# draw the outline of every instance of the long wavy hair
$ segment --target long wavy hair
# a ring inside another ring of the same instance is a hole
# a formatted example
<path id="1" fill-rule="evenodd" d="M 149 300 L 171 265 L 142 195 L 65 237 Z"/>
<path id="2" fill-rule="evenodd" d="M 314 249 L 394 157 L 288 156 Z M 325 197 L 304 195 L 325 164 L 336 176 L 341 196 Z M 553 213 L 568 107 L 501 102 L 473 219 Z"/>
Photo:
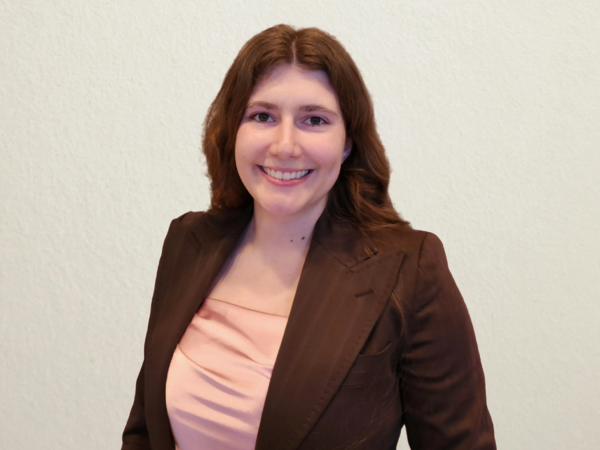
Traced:
<path id="1" fill-rule="evenodd" d="M 249 205 L 253 200 L 238 175 L 234 156 L 237 131 L 253 89 L 258 80 L 276 67 L 283 64 L 297 65 L 308 70 L 321 70 L 327 74 L 331 85 L 337 94 L 345 125 L 347 137 L 351 138 L 353 144 L 350 156 L 343 162 L 338 179 L 329 193 L 326 210 L 335 223 L 342 225 L 351 224 L 364 231 L 371 231 L 394 225 L 408 225 L 394 208 L 388 192 L 390 176 L 390 166 L 382 143 L 376 129 L 372 101 L 359 71 L 351 57 L 341 44 L 331 35 L 317 28 L 295 29 L 287 25 L 277 25 L 258 33 L 243 46 L 226 75 L 221 88 L 209 109 L 204 123 L 202 149 L 207 161 L 208 175 L 211 182 L 211 207 L 209 212 L 229 208 L 242 208 Z"/>

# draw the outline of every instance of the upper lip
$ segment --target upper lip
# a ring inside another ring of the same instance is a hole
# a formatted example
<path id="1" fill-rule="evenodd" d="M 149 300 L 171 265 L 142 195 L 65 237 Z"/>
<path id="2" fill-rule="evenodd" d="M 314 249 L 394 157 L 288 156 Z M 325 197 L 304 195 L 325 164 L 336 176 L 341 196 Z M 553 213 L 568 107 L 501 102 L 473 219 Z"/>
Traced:
<path id="1" fill-rule="evenodd" d="M 297 172 L 301 172 L 307 170 L 313 170 L 311 169 L 291 169 L 275 167 L 265 166 L 261 166 L 261 167 L 276 171 L 278 171 L 283 173 L 290 172 L 288 173 Z"/>

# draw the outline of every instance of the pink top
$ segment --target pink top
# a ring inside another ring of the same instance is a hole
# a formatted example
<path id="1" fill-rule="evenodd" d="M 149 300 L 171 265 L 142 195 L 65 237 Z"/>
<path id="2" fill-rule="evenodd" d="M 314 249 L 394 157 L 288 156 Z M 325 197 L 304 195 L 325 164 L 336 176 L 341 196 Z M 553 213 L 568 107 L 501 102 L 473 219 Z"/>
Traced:
<path id="1" fill-rule="evenodd" d="M 166 397 L 167 409 L 177 450 L 254 450 L 259 425 L 271 374 L 287 322 L 286 317 L 261 312 L 214 299 L 207 298 L 192 320 L 175 351 L 170 365 L 166 385 Z"/>

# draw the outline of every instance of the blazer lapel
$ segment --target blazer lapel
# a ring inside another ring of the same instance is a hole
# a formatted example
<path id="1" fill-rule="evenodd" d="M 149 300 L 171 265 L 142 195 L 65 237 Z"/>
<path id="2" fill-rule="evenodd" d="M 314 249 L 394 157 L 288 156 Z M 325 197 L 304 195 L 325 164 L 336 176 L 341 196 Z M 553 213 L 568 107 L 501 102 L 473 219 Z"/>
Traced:
<path id="1" fill-rule="evenodd" d="M 174 270 L 176 279 L 162 300 L 161 320 L 157 322 L 148 347 L 151 351 L 146 356 L 147 372 L 156 375 L 146 380 L 147 403 L 155 414 L 147 418 L 152 442 L 160 449 L 175 448 L 166 406 L 165 388 L 168 371 L 173 354 L 177 346 L 194 315 L 201 306 L 212 285 L 237 243 L 252 215 L 251 208 L 244 211 L 232 211 L 212 217 L 202 217 L 200 227 L 187 233 L 178 249 Z"/>
<path id="2" fill-rule="evenodd" d="M 301 275 L 295 298 L 271 378 L 256 443 L 256 450 L 296 449 L 328 405 L 360 351 L 386 304 L 397 278 L 403 254 L 378 255 L 372 242 L 356 230 L 335 231 L 325 213 L 317 223 Z"/>

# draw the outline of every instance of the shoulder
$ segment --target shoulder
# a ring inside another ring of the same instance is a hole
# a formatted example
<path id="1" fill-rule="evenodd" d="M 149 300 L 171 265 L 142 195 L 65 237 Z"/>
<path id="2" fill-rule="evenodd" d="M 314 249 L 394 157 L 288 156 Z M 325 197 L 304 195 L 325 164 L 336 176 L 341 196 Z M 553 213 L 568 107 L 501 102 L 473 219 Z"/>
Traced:
<path id="1" fill-rule="evenodd" d="M 198 227 L 202 222 L 205 215 L 205 211 L 189 211 L 171 220 L 165 240 L 165 242 L 171 241 L 188 233 Z"/>
<path id="2" fill-rule="evenodd" d="M 190 211 L 172 220 L 167 238 L 171 235 L 175 235 L 180 236 L 185 235 L 192 236 L 196 242 L 200 245 L 221 239 L 226 236 L 232 234 L 238 234 L 242 232 L 253 212 L 247 208 L 232 209 L 213 210 L 203 211 Z"/>
<path id="3" fill-rule="evenodd" d="M 377 247 L 380 254 L 393 252 L 401 255 L 402 259 L 401 269 L 398 278 L 398 287 L 402 291 L 402 295 L 408 303 L 409 308 L 419 302 L 418 298 L 429 297 L 431 292 L 446 289 L 455 290 L 456 286 L 450 271 L 443 243 L 437 235 L 431 232 L 414 229 L 408 226 L 394 226 L 379 231 L 374 240 L 378 243 Z"/>
<path id="4" fill-rule="evenodd" d="M 171 223 L 178 227 L 187 228 L 193 228 L 197 225 L 204 219 L 206 215 L 206 211 L 190 211 L 183 214 L 178 217 L 173 219 Z"/>
<path id="5" fill-rule="evenodd" d="M 444 246 L 440 238 L 434 233 L 427 231 L 415 229 L 409 226 L 403 225 L 394 225 L 377 231 L 372 233 L 371 238 L 376 244 L 378 251 L 384 253 L 401 251 L 408 259 L 418 264 L 423 256 L 428 257 L 441 258 L 445 260 Z"/>

